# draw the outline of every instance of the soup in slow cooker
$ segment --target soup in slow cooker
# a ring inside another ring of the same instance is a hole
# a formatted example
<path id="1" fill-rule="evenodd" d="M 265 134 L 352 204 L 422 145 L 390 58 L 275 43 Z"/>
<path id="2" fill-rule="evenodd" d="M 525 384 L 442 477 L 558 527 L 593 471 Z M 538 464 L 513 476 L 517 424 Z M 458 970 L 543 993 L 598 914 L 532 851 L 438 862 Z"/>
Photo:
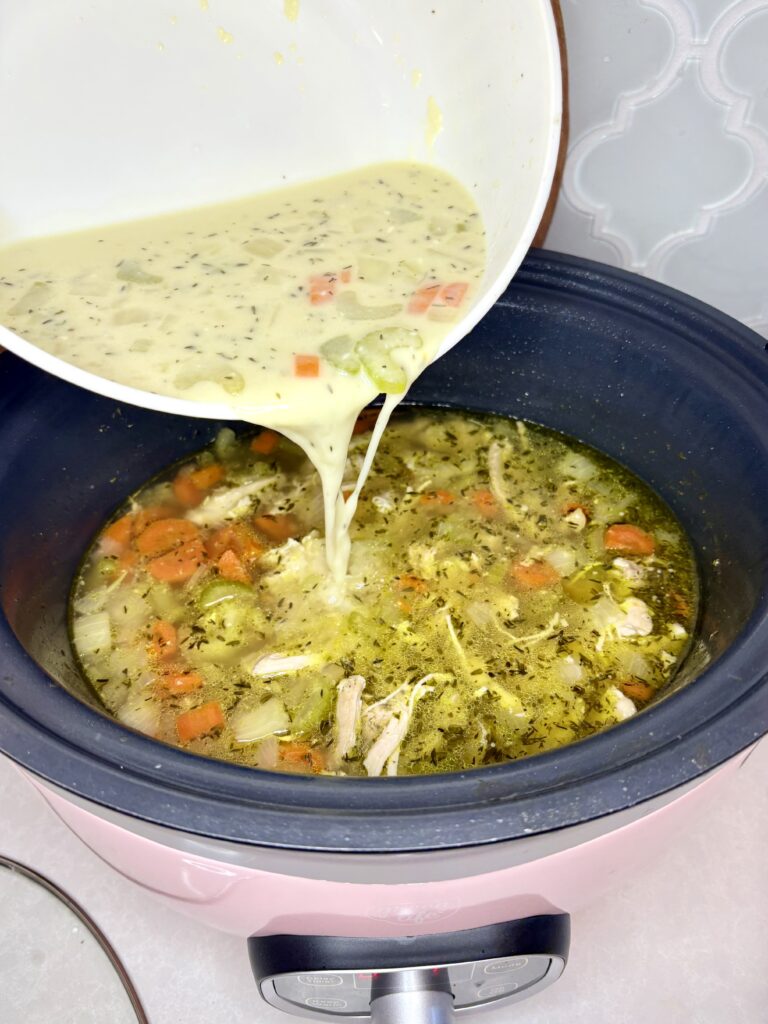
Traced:
<path id="1" fill-rule="evenodd" d="M 323 501 L 317 474 L 299 447 L 269 429 L 247 438 L 222 429 L 212 446 L 145 485 L 99 534 L 81 567 L 71 598 L 72 640 L 83 670 L 107 709 L 123 723 L 195 753 L 271 770 L 355 776 L 405 775 L 458 770 L 503 762 L 565 745 L 619 722 L 649 704 L 671 678 L 688 648 L 696 614 L 697 586 L 693 556 L 685 535 L 667 507 L 645 484 L 608 458 L 550 430 L 500 417 L 422 410 L 397 414 L 384 435 L 352 526 L 349 574 L 342 583 L 328 571 L 322 535 Z M 368 410 L 360 418 L 348 455 L 345 493 L 354 488 L 376 413 Z"/>

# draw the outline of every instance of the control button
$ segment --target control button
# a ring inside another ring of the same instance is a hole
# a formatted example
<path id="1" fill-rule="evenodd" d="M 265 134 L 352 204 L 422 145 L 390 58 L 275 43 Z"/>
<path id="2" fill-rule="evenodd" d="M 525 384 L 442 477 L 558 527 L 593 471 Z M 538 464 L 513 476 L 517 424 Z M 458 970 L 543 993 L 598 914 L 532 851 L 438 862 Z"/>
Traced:
<path id="1" fill-rule="evenodd" d="M 514 971 L 521 969 L 527 965 L 529 961 L 527 957 L 516 957 L 496 960 L 486 963 L 483 973 L 489 975 Z"/>
<path id="2" fill-rule="evenodd" d="M 519 987 L 517 982 L 509 982 L 502 984 L 491 983 L 481 986 L 477 991 L 477 996 L 478 1000 L 488 1000 L 511 994 Z"/>
<path id="3" fill-rule="evenodd" d="M 346 999 L 327 997 L 309 997 L 304 1002 L 306 1006 L 317 1009 L 338 1011 L 346 1009 L 348 1005 Z"/>
<path id="4" fill-rule="evenodd" d="M 338 975 L 318 973 L 320 974 L 308 974 L 298 975 L 298 980 L 301 984 L 313 987 L 339 986 L 344 984 L 344 979 Z"/>

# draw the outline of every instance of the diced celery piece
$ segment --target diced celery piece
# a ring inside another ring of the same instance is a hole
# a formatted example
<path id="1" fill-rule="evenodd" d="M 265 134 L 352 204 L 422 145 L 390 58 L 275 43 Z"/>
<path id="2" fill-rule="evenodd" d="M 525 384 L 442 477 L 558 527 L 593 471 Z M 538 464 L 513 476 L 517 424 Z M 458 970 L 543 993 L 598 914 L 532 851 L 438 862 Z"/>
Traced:
<path id="1" fill-rule="evenodd" d="M 344 317 L 353 320 L 366 320 L 385 319 L 396 315 L 402 311 L 402 304 L 393 304 L 382 306 L 367 306 L 360 304 L 355 293 L 351 291 L 343 291 L 336 300 L 337 307 Z"/>
<path id="2" fill-rule="evenodd" d="M 407 383 L 407 376 L 402 367 L 389 354 L 397 348 L 419 348 L 422 344 L 422 338 L 418 331 L 399 327 L 390 327 L 368 333 L 357 343 L 356 350 L 371 381 L 384 393 L 399 393 L 405 390 Z"/>
<path id="3" fill-rule="evenodd" d="M 345 373 L 352 374 L 358 373 L 361 367 L 361 362 L 355 351 L 355 342 L 347 335 L 335 337 L 324 342 L 320 346 L 320 353 L 325 360 L 337 369 Z"/>
<path id="4" fill-rule="evenodd" d="M 302 736 L 311 734 L 318 729 L 323 720 L 330 717 L 335 689 L 331 680 L 326 677 L 320 676 L 311 681 L 305 688 L 292 724 L 292 733 L 297 736 Z"/>
<path id="5" fill-rule="evenodd" d="M 405 371 L 387 354 L 380 350 L 374 351 L 361 350 L 360 354 L 363 367 L 374 385 L 383 393 L 403 393 L 407 386 L 407 377 Z"/>
<path id="6" fill-rule="evenodd" d="M 144 270 L 136 260 L 122 260 L 117 271 L 117 277 L 121 280 L 136 284 L 147 285 L 159 284 L 163 281 L 162 277 Z"/>
<path id="7" fill-rule="evenodd" d="M 225 459 L 231 454 L 236 447 L 237 438 L 235 433 L 231 428 L 223 427 L 218 431 L 214 444 L 214 450 L 215 454 L 218 459 Z"/>
<path id="8" fill-rule="evenodd" d="M 208 609 L 222 602 L 234 600 L 240 598 L 251 596 L 253 592 L 251 587 L 243 582 L 227 580 L 214 580 L 205 586 L 201 592 L 198 602 L 201 608 Z"/>
<path id="9" fill-rule="evenodd" d="M 582 573 L 577 573 L 576 575 L 564 580 L 562 585 L 564 593 L 575 602 L 583 605 L 588 604 L 597 599 L 603 591 L 603 584 L 597 579 L 586 576 Z"/>
<path id="10" fill-rule="evenodd" d="M 97 575 L 104 578 L 110 579 L 115 576 L 119 568 L 117 557 L 106 556 L 99 559 L 95 566 Z"/>
<path id="11" fill-rule="evenodd" d="M 373 331 L 363 337 L 358 343 L 358 349 L 362 346 L 387 352 L 400 348 L 421 348 L 423 341 L 419 331 L 410 328 L 398 327 L 388 327 Z"/>

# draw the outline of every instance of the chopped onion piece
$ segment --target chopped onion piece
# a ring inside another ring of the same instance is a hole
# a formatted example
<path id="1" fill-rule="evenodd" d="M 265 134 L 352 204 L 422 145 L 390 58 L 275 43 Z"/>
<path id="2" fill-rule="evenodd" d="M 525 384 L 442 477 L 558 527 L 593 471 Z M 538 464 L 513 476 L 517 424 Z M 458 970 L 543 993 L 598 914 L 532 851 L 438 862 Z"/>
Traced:
<path id="1" fill-rule="evenodd" d="M 41 305 L 51 297 L 51 288 L 46 282 L 35 282 L 17 301 L 8 311 L 9 315 L 15 316 L 30 313 L 34 313 L 38 312 Z"/>
<path id="2" fill-rule="evenodd" d="M 282 702 L 276 697 L 272 697 L 256 708 L 236 713 L 233 717 L 231 723 L 232 731 L 236 740 L 241 743 L 251 743 L 269 736 L 287 732 L 290 727 L 290 719 Z"/>
<path id="3" fill-rule="evenodd" d="M 260 257 L 268 259 L 272 257 L 284 249 L 284 244 L 274 239 L 267 237 L 259 237 L 244 243 L 243 247 L 247 252 Z"/>
<path id="4" fill-rule="evenodd" d="M 561 577 L 569 576 L 576 570 L 576 559 L 575 552 L 570 549 L 565 549 L 557 548 L 543 555 L 545 561 L 552 566 Z"/>
<path id="5" fill-rule="evenodd" d="M 366 281 L 375 282 L 379 282 L 385 279 L 391 272 L 391 266 L 387 261 L 374 257 L 363 256 L 358 260 L 358 272 L 360 277 Z"/>
<path id="6" fill-rule="evenodd" d="M 411 210 L 400 208 L 394 208 L 389 211 L 389 220 L 394 224 L 403 224 L 412 222 L 421 219 L 420 215 Z"/>
<path id="7" fill-rule="evenodd" d="M 153 735 L 157 732 L 160 722 L 160 711 L 153 697 L 147 697 L 139 696 L 128 700 L 117 712 L 117 717 L 122 723 L 146 734 Z"/>
<path id="8" fill-rule="evenodd" d="M 597 466 L 585 456 L 577 452 L 570 452 L 558 462 L 558 470 L 564 475 L 578 482 L 586 482 L 596 475 L 598 471 Z"/>
<path id="9" fill-rule="evenodd" d="M 275 736 L 270 736 L 262 741 L 258 749 L 258 753 L 256 763 L 258 768 L 265 770 L 273 770 L 277 768 L 279 757 L 279 742 Z"/>
<path id="10" fill-rule="evenodd" d="M 108 652 L 112 646 L 111 623 L 109 614 L 104 610 L 87 615 L 76 617 L 73 623 L 73 641 L 79 655 L 85 657 L 99 653 Z"/>
<path id="11" fill-rule="evenodd" d="M 136 284 L 145 285 L 152 285 L 161 283 L 163 278 L 150 272 L 144 270 L 136 260 L 123 260 L 119 265 L 117 273 L 118 279 Z"/>
<path id="12" fill-rule="evenodd" d="M 216 383 L 229 394 L 238 394 L 245 388 L 245 380 L 239 372 L 219 366 L 209 366 L 201 367 L 197 366 L 180 371 L 173 380 L 174 387 L 180 390 L 186 390 L 198 383 L 207 382 Z"/>

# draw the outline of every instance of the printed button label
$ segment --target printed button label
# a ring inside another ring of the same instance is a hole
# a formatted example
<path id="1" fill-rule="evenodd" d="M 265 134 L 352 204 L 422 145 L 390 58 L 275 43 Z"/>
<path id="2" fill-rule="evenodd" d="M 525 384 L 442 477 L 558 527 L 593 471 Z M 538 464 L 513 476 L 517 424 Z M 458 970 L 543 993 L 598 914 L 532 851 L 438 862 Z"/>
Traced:
<path id="1" fill-rule="evenodd" d="M 321 974 L 304 974 L 298 976 L 298 981 L 302 984 L 315 987 L 324 986 L 338 986 L 343 984 L 343 978 L 337 975 Z"/>
<path id="2" fill-rule="evenodd" d="M 484 969 L 484 974 L 498 974 L 521 969 L 528 964 L 528 957 L 518 957 L 516 958 L 509 958 L 492 962 L 487 964 Z"/>
<path id="3" fill-rule="evenodd" d="M 477 995 L 481 1000 L 497 998 L 515 991 L 518 987 L 517 983 L 512 982 L 504 984 L 490 984 L 483 986 L 478 990 Z"/>
<path id="4" fill-rule="evenodd" d="M 342 1010 L 347 1008 L 347 1001 L 343 999 L 326 997 L 312 997 L 305 1000 L 305 1005 L 313 1008 L 329 1010 Z"/>

